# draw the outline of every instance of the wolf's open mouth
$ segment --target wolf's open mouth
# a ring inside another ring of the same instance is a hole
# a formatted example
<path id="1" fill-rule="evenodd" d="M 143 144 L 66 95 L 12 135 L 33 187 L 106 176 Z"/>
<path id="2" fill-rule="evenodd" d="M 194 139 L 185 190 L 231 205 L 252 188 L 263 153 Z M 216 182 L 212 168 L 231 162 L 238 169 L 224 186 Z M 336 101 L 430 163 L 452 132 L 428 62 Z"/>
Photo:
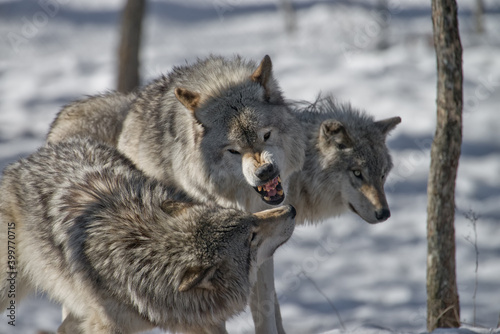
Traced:
<path id="1" fill-rule="evenodd" d="M 279 175 L 274 178 L 265 184 L 261 186 L 254 187 L 255 190 L 260 194 L 262 198 L 267 204 L 274 205 L 278 205 L 283 201 L 285 197 L 281 182 Z"/>

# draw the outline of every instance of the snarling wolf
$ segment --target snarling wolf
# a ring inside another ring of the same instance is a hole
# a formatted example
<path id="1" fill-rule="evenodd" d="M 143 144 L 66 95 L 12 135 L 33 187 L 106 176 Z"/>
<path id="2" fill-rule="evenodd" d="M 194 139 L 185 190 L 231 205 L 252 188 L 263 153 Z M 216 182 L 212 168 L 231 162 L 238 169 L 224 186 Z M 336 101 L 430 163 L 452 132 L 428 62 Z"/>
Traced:
<path id="1" fill-rule="evenodd" d="M 303 166 L 305 140 L 299 126 L 284 102 L 277 83 L 272 74 L 272 63 L 267 55 L 259 65 L 238 57 L 227 59 L 214 55 L 190 65 L 175 67 L 171 73 L 158 79 L 132 95 L 110 93 L 74 103 L 62 110 L 52 125 L 48 138 L 49 143 L 74 135 L 82 135 L 81 119 L 88 120 L 83 127 L 90 133 L 107 142 L 118 141 L 117 147 L 148 175 L 185 191 L 194 198 L 204 201 L 212 201 L 228 207 L 235 207 L 252 212 L 268 207 L 262 204 L 277 205 L 284 200 L 289 176 Z M 129 104 L 126 118 L 122 122 L 122 106 Z M 115 116 L 110 116 L 110 104 L 116 104 Z M 109 128 L 108 135 L 102 135 Z"/>
<path id="2" fill-rule="evenodd" d="M 3 246 L 0 250 L 0 305 L 4 309 L 13 297 L 17 303 L 22 296 L 11 296 L 9 292 L 12 278 L 16 287 L 13 292 L 25 293 L 32 287 L 45 291 L 52 298 L 64 304 L 69 313 L 59 329 L 58 333 L 133 333 L 157 326 L 167 330 L 195 333 L 224 333 L 223 321 L 244 309 L 256 276 L 257 267 L 291 236 L 294 228 L 295 209 L 288 205 L 251 214 L 234 209 L 194 202 L 186 195 L 146 176 L 115 148 L 86 139 L 72 139 L 58 144 L 50 144 L 5 169 L 0 185 L 0 241 Z"/>

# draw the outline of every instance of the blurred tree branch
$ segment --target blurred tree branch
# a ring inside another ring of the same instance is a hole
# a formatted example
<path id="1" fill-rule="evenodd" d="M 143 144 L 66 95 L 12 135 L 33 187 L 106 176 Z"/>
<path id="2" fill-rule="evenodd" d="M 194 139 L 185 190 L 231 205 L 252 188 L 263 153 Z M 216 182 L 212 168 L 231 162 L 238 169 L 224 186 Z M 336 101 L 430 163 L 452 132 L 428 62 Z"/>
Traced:
<path id="1" fill-rule="evenodd" d="M 484 4 L 483 0 L 476 0 L 476 6 L 474 15 L 475 19 L 475 25 L 477 34 L 478 33 L 484 33 L 485 30 L 484 27 L 483 19 L 484 15 Z"/>
<path id="2" fill-rule="evenodd" d="M 139 70 L 139 57 L 141 36 L 142 24 L 144 14 L 145 0 L 128 0 L 123 11 L 121 28 L 119 52 L 119 62 L 118 75 L 117 90 L 121 92 L 129 92 L 138 87 L 140 83 Z"/>

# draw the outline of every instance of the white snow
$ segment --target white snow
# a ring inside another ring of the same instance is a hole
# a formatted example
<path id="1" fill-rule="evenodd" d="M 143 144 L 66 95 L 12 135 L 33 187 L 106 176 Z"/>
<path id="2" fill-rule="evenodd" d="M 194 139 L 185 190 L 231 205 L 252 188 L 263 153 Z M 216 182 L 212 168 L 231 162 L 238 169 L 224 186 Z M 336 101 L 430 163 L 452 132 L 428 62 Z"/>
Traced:
<path id="1" fill-rule="evenodd" d="M 314 226 L 298 227 L 291 241 L 276 253 L 276 283 L 285 327 L 288 333 L 419 333 L 426 331 L 426 191 L 430 145 L 435 129 L 436 69 L 429 0 L 389 1 L 389 12 L 379 12 L 375 0 L 337 1 L 296 1 L 298 26 L 294 34 L 285 34 L 283 15 L 272 0 L 154 1 L 149 0 L 144 28 L 141 71 L 145 83 L 177 65 L 212 53 L 226 55 L 240 54 L 258 61 L 267 53 L 272 57 L 275 74 L 286 96 L 293 99 L 314 99 L 319 92 L 332 92 L 341 100 L 368 111 L 378 119 L 400 115 L 403 120 L 388 140 L 396 164 L 386 187 L 393 215 L 387 222 L 372 227 L 351 213 Z M 2 0 L 0 7 L 0 169 L 41 146 L 50 123 L 63 105 L 75 99 L 114 88 L 120 11 L 124 1 L 86 1 L 50 0 L 48 9 L 42 6 L 46 1 Z M 500 6 L 496 0 L 486 1 L 485 25 L 487 33 L 481 36 L 474 33 L 473 12 L 475 0 L 459 1 L 461 35 L 464 48 L 464 139 L 457 183 L 456 204 L 457 273 L 461 306 L 461 318 L 466 326 L 458 330 L 439 330 L 435 333 L 495 333 L 500 311 L 500 230 L 498 226 L 500 218 L 500 86 Z M 42 296 L 33 296 L 22 301 L 16 313 L 16 327 L 8 326 L 5 311 L 0 317 L 0 333 L 35 333 L 39 330 L 56 330 L 60 320 L 61 307 Z M 468 240 L 473 237 L 472 225 L 463 215 L 471 209 L 480 216 L 477 226 L 479 255 L 476 319 L 472 319 L 475 275 L 475 250 Z M 249 310 L 228 322 L 229 333 L 253 333 L 251 316 Z M 377 46 L 383 35 L 384 22 L 388 22 L 386 41 L 390 47 L 378 51 Z"/>

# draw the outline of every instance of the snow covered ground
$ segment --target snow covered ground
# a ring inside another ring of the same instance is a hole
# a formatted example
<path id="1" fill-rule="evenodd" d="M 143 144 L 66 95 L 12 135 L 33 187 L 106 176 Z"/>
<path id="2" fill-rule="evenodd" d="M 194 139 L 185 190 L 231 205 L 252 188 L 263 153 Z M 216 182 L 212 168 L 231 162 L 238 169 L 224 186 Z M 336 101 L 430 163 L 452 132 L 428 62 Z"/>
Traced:
<path id="1" fill-rule="evenodd" d="M 283 16 L 272 0 L 154 1 L 149 0 L 144 30 L 141 69 L 145 83 L 175 65 L 214 53 L 225 55 L 240 54 L 259 61 L 266 53 L 272 57 L 275 74 L 288 98 L 313 100 L 319 91 L 332 92 L 340 99 L 368 111 L 379 119 L 399 115 L 404 120 L 388 140 L 396 165 L 386 187 L 393 215 L 389 221 L 372 227 L 351 213 L 315 226 L 298 227 L 291 241 L 276 254 L 276 283 L 285 327 L 289 333 L 377 333 L 381 332 L 418 333 L 425 331 L 426 211 L 426 186 L 429 162 L 429 150 L 435 126 L 436 70 L 429 0 L 393 0 L 387 12 L 377 9 L 375 0 L 297 1 L 297 30 L 292 34 L 285 34 Z M 115 87 L 119 14 L 123 1 L 100 1 L 52 0 L 46 1 L 0 0 L 0 171 L 9 163 L 34 151 L 43 141 L 49 125 L 61 106 L 75 99 Z M 500 155 L 500 22 L 500 5 L 496 0 L 486 1 L 485 35 L 475 35 L 472 11 L 474 0 L 460 1 L 460 23 L 464 53 L 464 140 L 457 184 L 456 215 L 457 271 L 463 323 L 477 325 L 459 330 L 488 333 L 497 326 L 500 310 Z M 41 295 L 23 300 L 16 313 L 16 328 L 9 326 L 4 312 L 0 317 L 0 333 L 35 333 L 39 330 L 56 330 L 60 317 L 60 307 Z M 473 315 L 475 282 L 475 250 L 469 240 L 474 237 L 472 225 L 463 215 L 470 210 L 478 214 L 477 235 L 479 250 L 479 269 L 477 275 L 476 320 Z M 228 322 L 230 333 L 252 333 L 251 315 L 248 311 Z"/>

